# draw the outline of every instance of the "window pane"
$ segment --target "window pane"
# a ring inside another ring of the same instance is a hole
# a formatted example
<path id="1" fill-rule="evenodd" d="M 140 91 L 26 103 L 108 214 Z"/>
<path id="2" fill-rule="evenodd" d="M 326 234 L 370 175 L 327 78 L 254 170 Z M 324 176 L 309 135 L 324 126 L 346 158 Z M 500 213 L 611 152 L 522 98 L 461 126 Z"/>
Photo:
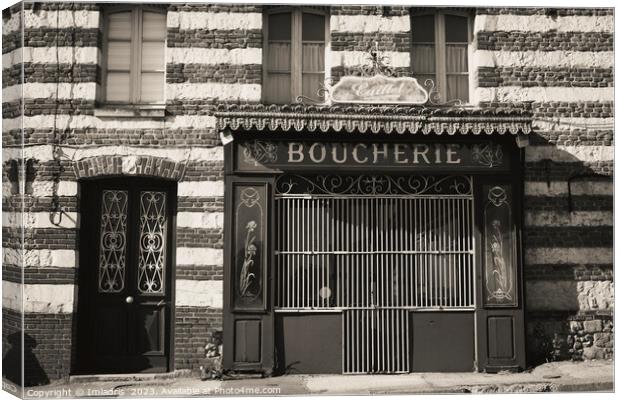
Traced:
<path id="1" fill-rule="evenodd" d="M 322 15 L 313 14 L 309 13 L 304 13 L 302 17 L 302 41 L 325 41 L 325 17 Z"/>
<path id="2" fill-rule="evenodd" d="M 267 64 L 268 71 L 290 71 L 291 59 L 291 47 L 290 43 L 272 43 L 268 45 L 268 66 Z"/>
<path id="3" fill-rule="evenodd" d="M 435 45 L 413 45 L 412 48 L 412 70 L 416 73 L 436 73 L 435 56 Z"/>
<path id="4" fill-rule="evenodd" d="M 324 79 L 324 74 L 302 74 L 302 94 L 307 97 L 313 99 L 318 100 L 322 100 L 324 96 L 319 96 L 318 92 Z"/>
<path id="5" fill-rule="evenodd" d="M 131 12 L 123 12 L 119 13 L 114 13 L 109 15 L 108 20 L 108 39 L 121 39 L 130 40 L 131 36 Z"/>
<path id="6" fill-rule="evenodd" d="M 454 72 L 468 72 L 468 58 L 467 45 L 446 45 L 446 69 L 447 73 Z"/>
<path id="7" fill-rule="evenodd" d="M 324 72 L 324 62 L 325 48 L 323 44 L 316 44 L 313 43 L 309 44 L 302 44 L 302 68 L 303 72 Z"/>
<path id="8" fill-rule="evenodd" d="M 110 41 L 108 44 L 107 65 L 108 69 L 123 70 L 129 71 L 130 67 L 130 63 L 131 59 L 130 54 L 130 48 L 131 46 L 129 42 L 114 42 Z"/>
<path id="9" fill-rule="evenodd" d="M 447 75 L 447 101 L 453 100 L 457 100 L 468 101 L 468 76 L 464 75 Z"/>
<path id="10" fill-rule="evenodd" d="M 160 13 L 148 12 L 143 12 L 143 32 L 142 32 L 144 40 L 158 40 L 163 42 L 165 40 L 166 30 L 166 22 L 165 15 Z"/>
<path id="11" fill-rule="evenodd" d="M 265 89 L 265 98 L 267 102 L 279 104 L 286 104 L 291 102 L 291 82 L 289 74 L 268 74 Z"/>
<path id="12" fill-rule="evenodd" d="M 422 16 L 413 16 L 412 21 L 413 43 L 420 42 L 435 43 L 435 33 L 434 29 L 435 23 L 434 24 L 435 16 L 433 15 L 426 15 Z"/>
<path id="13" fill-rule="evenodd" d="M 129 73 L 121 73 L 116 72 L 107 74 L 106 97 L 108 101 L 129 102 L 130 84 Z"/>
<path id="14" fill-rule="evenodd" d="M 291 40 L 291 13 L 280 13 L 278 14 L 273 14 L 269 15 L 268 22 L 268 40 Z"/>
<path id="15" fill-rule="evenodd" d="M 457 42 L 468 43 L 468 19 L 465 17 L 450 15 L 445 15 L 445 30 L 446 42 Z"/>
<path id="16" fill-rule="evenodd" d="M 142 44 L 142 70 L 164 70 L 164 42 L 146 42 Z"/>
<path id="17" fill-rule="evenodd" d="M 141 102 L 148 103 L 163 102 L 164 72 L 159 72 L 157 73 L 141 73 L 141 89 L 140 98 Z"/>

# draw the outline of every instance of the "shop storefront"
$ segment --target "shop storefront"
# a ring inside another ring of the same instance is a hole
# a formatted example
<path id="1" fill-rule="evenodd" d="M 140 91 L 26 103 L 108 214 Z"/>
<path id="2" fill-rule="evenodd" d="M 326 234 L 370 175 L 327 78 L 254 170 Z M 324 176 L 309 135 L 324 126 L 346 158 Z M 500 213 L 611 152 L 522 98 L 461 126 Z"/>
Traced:
<path id="1" fill-rule="evenodd" d="M 225 146 L 226 189 L 225 218 L 224 369 L 284 373 L 401 373 L 413 371 L 458 371 L 514 369 L 525 368 L 521 239 L 522 157 L 530 127 L 527 112 L 493 112 L 468 109 L 357 105 L 341 106 L 231 106 L 216 113 Z"/>

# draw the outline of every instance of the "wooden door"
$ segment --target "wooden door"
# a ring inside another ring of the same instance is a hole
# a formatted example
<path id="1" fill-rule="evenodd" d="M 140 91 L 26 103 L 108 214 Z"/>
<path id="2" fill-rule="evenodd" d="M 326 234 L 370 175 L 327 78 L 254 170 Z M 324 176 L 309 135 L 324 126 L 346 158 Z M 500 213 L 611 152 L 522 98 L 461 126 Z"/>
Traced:
<path id="1" fill-rule="evenodd" d="M 83 218 L 81 240 L 79 303 L 78 316 L 81 326 L 78 340 L 81 354 L 80 370 L 84 372 L 103 373 L 164 372 L 170 369 L 170 343 L 173 283 L 171 270 L 174 244 L 173 225 L 173 204 L 176 194 L 170 182 L 129 178 L 120 180 L 107 180 L 84 184 L 81 214 Z"/>

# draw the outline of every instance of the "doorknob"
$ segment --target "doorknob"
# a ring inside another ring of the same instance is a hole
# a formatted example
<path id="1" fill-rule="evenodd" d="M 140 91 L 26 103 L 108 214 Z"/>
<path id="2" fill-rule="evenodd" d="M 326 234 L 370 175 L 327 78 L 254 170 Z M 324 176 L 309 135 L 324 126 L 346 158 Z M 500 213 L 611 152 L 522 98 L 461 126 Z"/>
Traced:
<path id="1" fill-rule="evenodd" d="M 133 296 L 127 296 L 125 300 L 127 304 L 129 304 L 133 303 L 134 299 Z"/>

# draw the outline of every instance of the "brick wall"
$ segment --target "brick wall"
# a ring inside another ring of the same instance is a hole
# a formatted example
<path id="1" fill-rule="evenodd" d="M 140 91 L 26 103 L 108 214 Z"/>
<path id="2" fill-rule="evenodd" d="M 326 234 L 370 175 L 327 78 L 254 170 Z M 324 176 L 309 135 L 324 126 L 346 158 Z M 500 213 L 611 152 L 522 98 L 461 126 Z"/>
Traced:
<path id="1" fill-rule="evenodd" d="M 196 370 L 202 365 L 209 368 L 212 360 L 207 360 L 205 356 L 205 348 L 206 344 L 212 341 L 215 336 L 222 331 L 222 315 L 220 310 L 203 307 L 176 307 L 175 332 L 175 364 L 177 369 L 191 369 Z"/>
<path id="2" fill-rule="evenodd" d="M 533 111 L 535 133 L 531 138 L 531 146 L 525 149 L 525 217 L 524 236 L 527 343 L 530 364 L 546 360 L 604 358 L 611 357 L 611 347 L 603 344 L 613 326 L 607 323 L 613 308 L 613 209 L 612 205 L 613 143 L 613 19 L 611 9 L 592 9 L 478 8 L 476 12 L 477 24 L 474 37 L 477 86 L 476 95 L 482 106 L 491 105 L 513 107 L 520 102 L 530 102 Z M 595 344 L 594 335 L 605 337 Z M 582 322 L 589 327 L 576 329 Z"/>

